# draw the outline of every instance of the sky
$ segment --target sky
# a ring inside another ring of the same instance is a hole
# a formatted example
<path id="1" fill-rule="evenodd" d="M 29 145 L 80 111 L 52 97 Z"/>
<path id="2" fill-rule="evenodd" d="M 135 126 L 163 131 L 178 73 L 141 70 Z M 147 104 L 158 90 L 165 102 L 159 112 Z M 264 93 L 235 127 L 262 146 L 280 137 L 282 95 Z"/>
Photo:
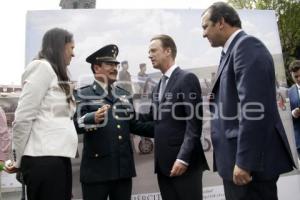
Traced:
<path id="1" fill-rule="evenodd" d="M 0 38 L 0 55 L 1 61 L 0 67 L 1 71 L 0 76 L 0 84 L 20 84 L 21 76 L 25 66 L 25 28 L 26 14 L 28 10 L 60 10 L 59 4 L 60 0 L 12 0 L 10 1 L 1 1 L 0 14 L 0 23 L 1 27 Z M 138 0 L 111 0 L 107 1 L 103 0 L 97 0 L 96 7 L 98 9 L 123 9 L 130 8 L 128 9 L 153 8 L 181 8 L 185 9 L 190 8 L 207 8 L 214 0 Z"/>
<path id="2" fill-rule="evenodd" d="M 12 1 L 4 1 L 1 3 L 0 14 L 1 29 L 0 46 L 1 63 L 0 84 L 20 84 L 21 76 L 25 66 L 28 60 L 31 59 L 32 55 L 28 56 L 31 58 L 25 58 L 25 51 L 26 15 L 27 11 L 38 10 L 60 10 L 59 4 L 60 0 L 16 0 Z M 195 9 L 204 9 L 217 0 L 184 0 L 186 1 L 178 0 L 118 0 L 113 0 L 107 1 L 101 0 L 97 0 L 96 8 L 99 9 L 165 9 L 186 9 L 190 10 Z M 166 16 L 166 25 L 168 20 L 178 19 L 177 26 L 183 26 L 185 22 L 180 20 L 180 17 L 176 16 L 171 14 Z M 119 16 L 117 11 L 112 20 L 130 20 L 130 14 L 125 18 Z M 198 34 L 201 39 L 201 34 L 200 17 L 198 27 L 196 26 L 191 30 Z M 208 42 L 205 47 L 208 50 L 204 52 L 208 54 L 217 50 L 209 48 Z M 44 20 L 47 25 L 47 18 L 36 19 L 42 24 Z M 93 38 L 89 37 L 90 41 L 86 41 L 84 45 L 92 44 Z M 181 60 L 182 61 L 189 59 L 188 55 L 182 55 Z M 92 51 L 92 49 L 96 50 L 99 47 L 89 47 Z M 146 30 L 143 26 L 143 30 L 151 33 L 151 30 Z M 39 44 L 41 39 L 37 37 L 38 42 L 35 44 Z M 255 26 L 255 24 L 249 24 L 245 26 Z M 141 17 L 148 17 L 141 13 Z M 119 54 L 126 59 L 126 55 Z M 216 58 L 211 58 L 213 63 Z M 210 65 L 209 60 L 205 65 Z M 88 30 L 85 34 L 91 34 Z M 276 53 L 281 50 L 282 49 L 276 50 Z M 80 54 L 78 55 L 87 56 L 84 54 Z M 147 29 L 152 28 L 150 25 Z M 96 27 L 101 27 L 100 24 Z M 113 33 L 117 35 L 119 33 Z M 190 41 L 191 44 L 194 41 Z M 158 14 L 154 12 L 157 16 Z"/>
<path id="3" fill-rule="evenodd" d="M 36 55 L 40 48 L 43 35 L 48 30 L 54 27 L 59 27 L 64 28 L 70 31 L 74 34 L 75 44 L 75 56 L 72 60 L 69 70 L 71 75 L 71 80 L 78 81 L 84 85 L 93 81 L 93 75 L 90 69 L 90 65 L 85 61 L 86 57 L 100 48 L 108 44 L 116 44 L 119 48 L 119 54 L 117 59 L 120 61 L 127 60 L 129 64 L 129 70 L 133 81 L 137 78 L 140 63 L 146 63 L 147 67 L 147 73 L 161 72 L 153 68 L 148 57 L 148 51 L 149 41 L 153 36 L 161 33 L 170 35 L 174 40 L 177 46 L 177 50 L 176 63 L 183 69 L 195 69 L 201 67 L 215 66 L 219 61 L 221 48 L 211 48 L 209 43 L 206 39 L 202 37 L 201 18 L 202 9 L 145 9 L 133 10 L 124 9 L 120 10 L 112 9 L 101 10 L 79 9 L 74 10 L 34 11 L 28 12 L 27 17 L 26 44 L 26 64 L 28 64 Z M 275 15 L 273 11 L 243 10 L 238 11 L 242 21 L 243 28 L 247 33 L 259 37 L 266 45 L 272 54 L 280 54 L 281 50 L 278 35 Z M 205 74 L 199 74 L 200 77 Z"/>

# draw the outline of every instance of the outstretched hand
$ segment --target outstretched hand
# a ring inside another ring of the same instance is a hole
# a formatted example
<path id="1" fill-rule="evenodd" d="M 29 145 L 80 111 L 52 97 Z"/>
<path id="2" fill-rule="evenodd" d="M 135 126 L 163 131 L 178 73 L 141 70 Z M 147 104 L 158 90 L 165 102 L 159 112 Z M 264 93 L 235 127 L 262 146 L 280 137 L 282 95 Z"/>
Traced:
<path id="1" fill-rule="evenodd" d="M 105 105 L 98 109 L 95 113 L 95 123 L 98 124 L 102 122 L 105 118 L 105 116 L 107 112 L 110 107 L 110 105 L 106 104 Z"/>

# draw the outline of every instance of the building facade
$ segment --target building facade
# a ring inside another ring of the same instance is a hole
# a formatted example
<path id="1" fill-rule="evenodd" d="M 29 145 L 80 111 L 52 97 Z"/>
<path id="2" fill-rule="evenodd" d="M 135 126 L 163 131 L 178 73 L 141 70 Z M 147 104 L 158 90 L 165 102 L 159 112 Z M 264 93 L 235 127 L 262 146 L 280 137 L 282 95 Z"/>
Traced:
<path id="1" fill-rule="evenodd" d="M 96 0 L 61 0 L 60 3 L 60 7 L 63 9 L 92 9 L 96 7 Z"/>

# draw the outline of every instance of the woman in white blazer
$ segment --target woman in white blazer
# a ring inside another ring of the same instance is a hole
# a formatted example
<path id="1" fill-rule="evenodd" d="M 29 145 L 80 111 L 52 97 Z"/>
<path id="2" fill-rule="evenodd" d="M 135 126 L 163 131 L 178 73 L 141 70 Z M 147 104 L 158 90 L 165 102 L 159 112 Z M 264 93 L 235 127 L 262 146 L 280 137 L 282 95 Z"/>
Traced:
<path id="1" fill-rule="evenodd" d="M 13 143 L 16 154 L 16 161 L 13 166 L 7 167 L 6 171 L 13 172 L 20 168 L 25 183 L 27 187 L 27 196 L 28 200 L 70 200 L 72 191 L 72 171 L 70 158 L 75 157 L 77 148 L 78 140 L 76 131 L 72 119 L 75 109 L 75 105 L 69 80 L 67 68 L 73 56 L 73 50 L 74 46 L 73 35 L 64 29 L 54 28 L 46 32 L 43 37 L 42 48 L 38 55 L 37 59 L 28 64 L 22 76 L 22 91 L 15 114 L 15 120 L 13 124 Z"/>

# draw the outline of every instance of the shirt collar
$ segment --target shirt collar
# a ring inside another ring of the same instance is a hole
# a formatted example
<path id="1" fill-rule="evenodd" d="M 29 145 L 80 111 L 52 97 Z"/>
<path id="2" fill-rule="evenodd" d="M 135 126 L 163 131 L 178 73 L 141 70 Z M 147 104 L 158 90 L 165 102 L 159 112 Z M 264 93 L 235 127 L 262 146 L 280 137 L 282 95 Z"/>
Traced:
<path id="1" fill-rule="evenodd" d="M 96 79 L 95 80 L 95 81 L 101 88 L 107 92 L 107 84 L 105 84 L 105 83 L 100 81 Z"/>
<path id="2" fill-rule="evenodd" d="M 231 43 L 236 36 L 236 35 L 242 31 L 242 29 L 239 29 L 237 30 L 232 34 L 231 35 L 227 40 L 224 46 L 222 51 L 226 54 L 227 51 Z"/>
<path id="3" fill-rule="evenodd" d="M 175 64 L 171 66 L 164 74 L 166 76 L 169 78 L 170 78 L 173 72 L 178 66 Z"/>

